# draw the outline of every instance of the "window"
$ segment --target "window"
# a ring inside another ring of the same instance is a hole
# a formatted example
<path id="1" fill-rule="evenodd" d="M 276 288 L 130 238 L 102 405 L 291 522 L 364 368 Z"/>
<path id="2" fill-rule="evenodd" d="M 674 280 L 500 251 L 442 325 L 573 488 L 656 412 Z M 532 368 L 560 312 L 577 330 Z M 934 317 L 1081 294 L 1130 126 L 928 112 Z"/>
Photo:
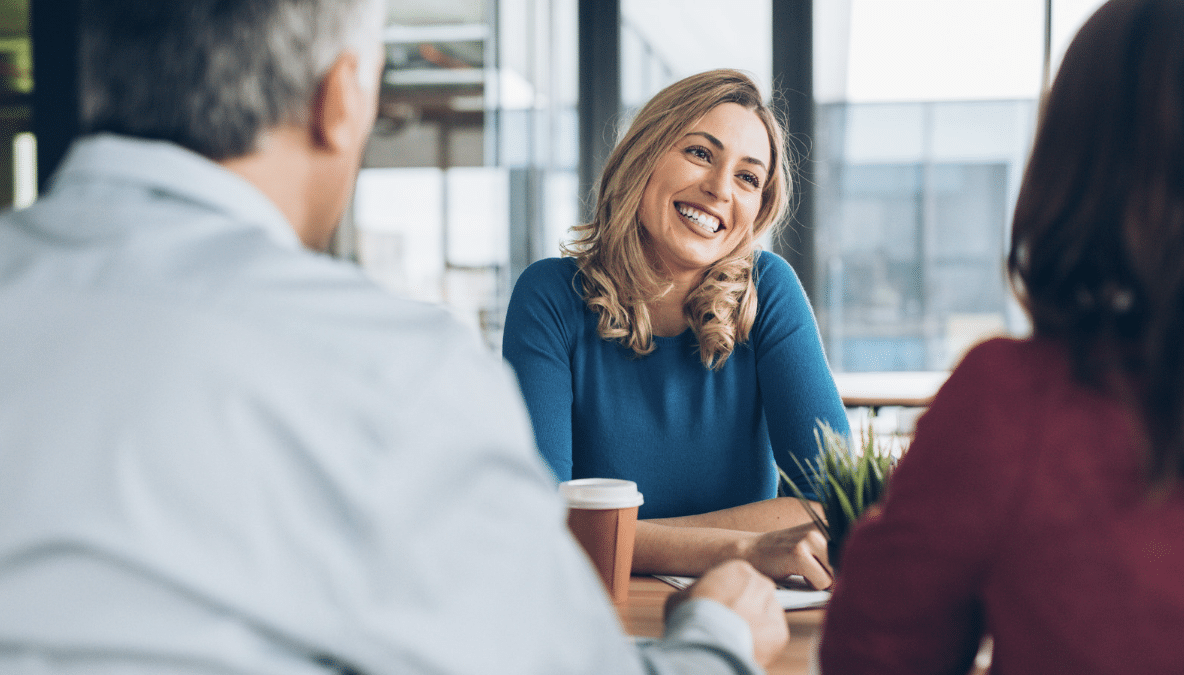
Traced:
<path id="1" fill-rule="evenodd" d="M 32 127 L 31 105 L 33 84 L 32 71 L 32 43 L 30 33 L 28 0 L 19 0 L 0 3 L 0 208 L 28 206 L 36 196 L 36 172 L 35 141 L 31 133 Z"/>
<path id="2" fill-rule="evenodd" d="M 996 333 L 1024 333 L 1028 327 L 1005 282 L 1003 263 L 1010 217 L 1031 138 L 1046 66 L 1054 70 L 1069 39 L 1101 0 L 815 0 L 814 5 L 815 131 L 803 146 L 814 173 L 815 219 L 812 229 L 814 271 L 803 268 L 832 366 L 837 371 L 946 370 L 977 340 Z M 375 279 L 398 293 L 445 304 L 482 331 L 492 348 L 499 346 L 501 323 L 512 280 L 531 261 L 555 255 L 592 195 L 581 194 L 577 96 L 578 0 L 461 0 L 447 3 L 405 3 L 391 7 L 380 117 L 364 161 L 349 228 L 343 228 L 337 250 L 357 258 Z M 624 129 L 635 110 L 665 85 L 692 73 L 719 66 L 747 70 L 768 90 L 772 80 L 773 0 L 735 0 L 722 12 L 714 0 L 620 0 L 619 110 L 607 134 Z"/>
<path id="3" fill-rule="evenodd" d="M 480 330 L 491 348 L 499 349 L 502 322 L 512 279 L 531 260 L 558 253 L 558 240 L 577 221 L 575 0 L 466 0 L 438 4 L 410 3 L 392 5 L 386 33 L 386 62 L 377 124 L 364 158 L 350 220 L 353 226 L 344 228 L 337 244 L 340 254 L 354 256 L 376 281 L 398 294 L 445 305 Z"/>
<path id="4" fill-rule="evenodd" d="M 621 0 L 621 38 L 620 43 L 621 101 L 625 113 L 621 122 L 625 124 L 634 112 L 665 86 L 694 73 L 724 67 L 744 70 L 754 77 L 767 94 L 771 85 L 772 67 L 771 0 L 745 0 L 729 3 L 727 11 L 720 11 L 720 3 L 714 0 Z"/>
<path id="5" fill-rule="evenodd" d="M 975 342 L 996 334 L 1024 334 L 1029 327 L 1005 280 L 1006 235 L 1034 130 L 1046 63 L 1053 66 L 1083 19 L 1101 3 L 1097 0 L 851 0 L 815 4 L 815 90 L 818 107 L 814 151 L 817 189 L 815 308 L 832 366 L 837 371 L 921 371 L 950 369 Z M 1046 7 L 1052 4 L 1051 42 L 1046 42 Z"/>

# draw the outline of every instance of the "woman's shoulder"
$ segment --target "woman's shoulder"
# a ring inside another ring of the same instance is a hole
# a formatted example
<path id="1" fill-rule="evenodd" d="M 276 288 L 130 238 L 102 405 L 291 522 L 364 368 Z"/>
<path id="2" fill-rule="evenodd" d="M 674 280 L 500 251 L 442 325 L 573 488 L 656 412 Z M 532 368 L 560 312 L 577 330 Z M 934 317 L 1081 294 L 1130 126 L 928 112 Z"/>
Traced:
<path id="1" fill-rule="evenodd" d="M 578 267 L 574 258 L 566 257 L 552 257 L 539 260 L 529 265 L 521 274 L 517 283 L 553 283 L 557 281 L 571 282 L 578 272 Z"/>
<path id="2" fill-rule="evenodd" d="M 1063 344 L 1051 339 L 1037 338 L 996 337 L 984 341 L 971 348 L 954 368 L 938 395 L 957 400 L 977 401 L 981 405 L 990 405 L 1019 414 L 1035 399 L 1042 398 L 1053 388 L 1076 387 L 1068 354 Z"/>
<path id="3" fill-rule="evenodd" d="M 805 294 L 799 279 L 791 265 L 781 256 L 771 251 L 757 250 L 754 256 L 753 271 L 753 280 L 757 290 L 759 300 L 764 301 L 775 295 L 787 295 L 792 298 L 805 298 Z"/>
<path id="4" fill-rule="evenodd" d="M 778 254 L 768 251 L 757 251 L 753 265 L 754 283 L 756 288 L 758 305 L 757 324 L 753 329 L 758 333 L 765 329 L 773 329 L 775 325 L 795 326 L 814 321 L 812 311 L 804 290 L 796 274 L 788 262 Z"/>
<path id="5" fill-rule="evenodd" d="M 1053 374 L 1068 374 L 1068 354 L 1063 344 L 1055 340 L 1043 338 L 994 337 L 983 341 L 972 347 L 955 367 L 954 372 L 974 373 L 987 372 L 1026 375 L 1028 379 L 1046 379 Z"/>
<path id="6" fill-rule="evenodd" d="M 760 285 L 762 279 L 771 281 L 784 283 L 790 280 L 796 283 L 798 280 L 795 272 L 790 264 L 778 254 L 771 251 L 758 249 L 754 255 L 754 281 Z"/>
<path id="7" fill-rule="evenodd" d="M 575 259 L 565 257 L 542 259 L 531 264 L 521 273 L 514 286 L 510 302 L 510 311 L 520 311 L 524 309 L 546 306 L 552 311 L 558 310 L 565 315 L 579 310 L 583 303 L 578 280 L 579 271 Z"/>
<path id="8" fill-rule="evenodd" d="M 580 296 L 577 281 L 579 271 L 575 259 L 566 257 L 540 259 L 528 266 L 520 275 L 515 284 L 514 291 L 517 295 L 527 291 L 533 294 L 556 295 L 563 297 L 569 295 Z"/>

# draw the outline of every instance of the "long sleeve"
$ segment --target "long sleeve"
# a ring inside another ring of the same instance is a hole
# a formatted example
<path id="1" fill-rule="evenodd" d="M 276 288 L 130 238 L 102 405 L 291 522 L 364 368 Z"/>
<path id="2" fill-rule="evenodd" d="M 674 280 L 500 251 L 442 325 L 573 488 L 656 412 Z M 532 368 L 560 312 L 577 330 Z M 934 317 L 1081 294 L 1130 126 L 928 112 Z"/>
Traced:
<path id="1" fill-rule="evenodd" d="M 573 282 L 570 261 L 548 259 L 531 265 L 521 275 L 515 286 L 508 307 L 503 340 L 503 356 L 514 369 L 530 415 L 538 449 L 560 482 L 572 478 L 572 366 L 570 353 L 574 339 L 572 323 L 578 321 L 582 307 L 573 306 L 573 294 L 566 288 Z"/>
<path id="2" fill-rule="evenodd" d="M 723 606 L 696 604 L 663 640 L 640 648 L 624 633 L 599 579 L 565 525 L 565 509 L 531 441 L 530 424 L 509 370 L 443 309 L 393 298 L 372 285 L 356 267 L 304 251 L 266 196 L 213 162 L 166 143 L 104 137 L 79 141 L 50 192 L 31 208 L 0 216 L 0 271 L 0 338 L 0 461 L 0 672 L 56 673 L 324 675 L 335 672 L 512 675 L 752 672 L 746 625 Z"/>
<path id="3" fill-rule="evenodd" d="M 847 416 L 825 357 L 818 329 L 808 300 L 796 275 L 785 260 L 764 251 L 758 261 L 758 315 L 752 338 L 757 360 L 757 371 L 770 440 L 776 462 L 805 494 L 813 496 L 799 467 L 818 456 L 818 448 L 814 433 L 819 420 L 826 422 L 839 433 L 849 434 Z"/>
<path id="4" fill-rule="evenodd" d="M 763 671 L 748 657 L 738 657 L 752 653 L 752 635 L 746 623 L 735 613 L 715 601 L 704 599 L 686 601 L 676 609 L 668 619 L 664 636 L 661 640 L 637 640 L 648 675 L 673 675 L 677 673 L 693 673 L 697 675 L 726 674 L 757 674 Z"/>
<path id="5" fill-rule="evenodd" d="M 845 674 L 914 675 L 967 673 L 983 631 L 980 590 L 990 561 L 1003 544 L 1006 524 L 1016 520 L 1016 492 L 1023 478 L 1021 455 L 1030 446 L 1028 418 L 1035 414 L 1027 396 L 1004 385 L 980 348 L 959 365 L 918 424 L 915 439 L 893 476 L 882 516 L 859 523 L 849 538 L 828 613 L 822 648 L 823 672 Z"/>
<path id="6" fill-rule="evenodd" d="M 996 675 L 1158 674 L 1179 671 L 1184 655 L 1179 636 L 1184 629 L 1184 550 L 1172 542 L 1184 541 L 1184 496 L 1150 491 L 1138 418 L 1120 396 L 1101 385 L 1082 382 L 1076 375 L 1069 346 L 1051 338 L 994 339 L 976 347 L 965 357 L 919 422 L 914 442 L 891 480 L 882 515 L 856 526 L 849 540 L 828 612 L 821 652 L 824 673 L 861 674 L 965 674 L 982 634 L 993 637 L 991 672 Z"/>

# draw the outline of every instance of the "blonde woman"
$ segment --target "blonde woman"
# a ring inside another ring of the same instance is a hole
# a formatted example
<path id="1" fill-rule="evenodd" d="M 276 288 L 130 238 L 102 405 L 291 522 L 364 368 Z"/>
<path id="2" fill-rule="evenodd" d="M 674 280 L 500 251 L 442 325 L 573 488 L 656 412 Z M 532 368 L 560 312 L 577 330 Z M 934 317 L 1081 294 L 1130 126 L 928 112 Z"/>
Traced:
<path id="1" fill-rule="evenodd" d="M 721 560 L 742 557 L 773 578 L 799 573 L 817 587 L 830 586 L 825 543 L 794 499 L 776 499 L 778 465 L 802 484 L 798 463 L 817 455 L 813 431 L 818 418 L 846 432 L 846 417 L 822 350 L 816 324 L 798 279 L 783 258 L 757 249 L 754 242 L 782 219 L 788 204 L 790 176 L 781 127 L 749 77 L 735 70 L 717 70 L 694 75 L 667 87 L 644 107 L 606 163 L 593 222 L 577 227 L 566 257 L 539 261 L 525 270 L 514 289 L 506 321 L 503 354 L 517 372 L 541 451 L 559 480 L 592 476 L 625 478 L 637 482 L 644 496 L 634 558 L 634 571 L 697 575 Z"/>

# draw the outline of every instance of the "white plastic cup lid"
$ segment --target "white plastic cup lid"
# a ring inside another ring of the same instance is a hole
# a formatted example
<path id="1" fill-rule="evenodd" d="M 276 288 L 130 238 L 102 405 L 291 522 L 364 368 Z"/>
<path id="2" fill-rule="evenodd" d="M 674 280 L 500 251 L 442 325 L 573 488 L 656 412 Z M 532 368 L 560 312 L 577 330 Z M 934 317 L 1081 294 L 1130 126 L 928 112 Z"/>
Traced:
<path id="1" fill-rule="evenodd" d="M 638 490 L 635 482 L 621 479 L 601 478 L 586 478 L 567 481 L 560 484 L 559 489 L 569 508 L 590 509 L 613 509 L 640 506 L 643 502 L 643 496 Z"/>

